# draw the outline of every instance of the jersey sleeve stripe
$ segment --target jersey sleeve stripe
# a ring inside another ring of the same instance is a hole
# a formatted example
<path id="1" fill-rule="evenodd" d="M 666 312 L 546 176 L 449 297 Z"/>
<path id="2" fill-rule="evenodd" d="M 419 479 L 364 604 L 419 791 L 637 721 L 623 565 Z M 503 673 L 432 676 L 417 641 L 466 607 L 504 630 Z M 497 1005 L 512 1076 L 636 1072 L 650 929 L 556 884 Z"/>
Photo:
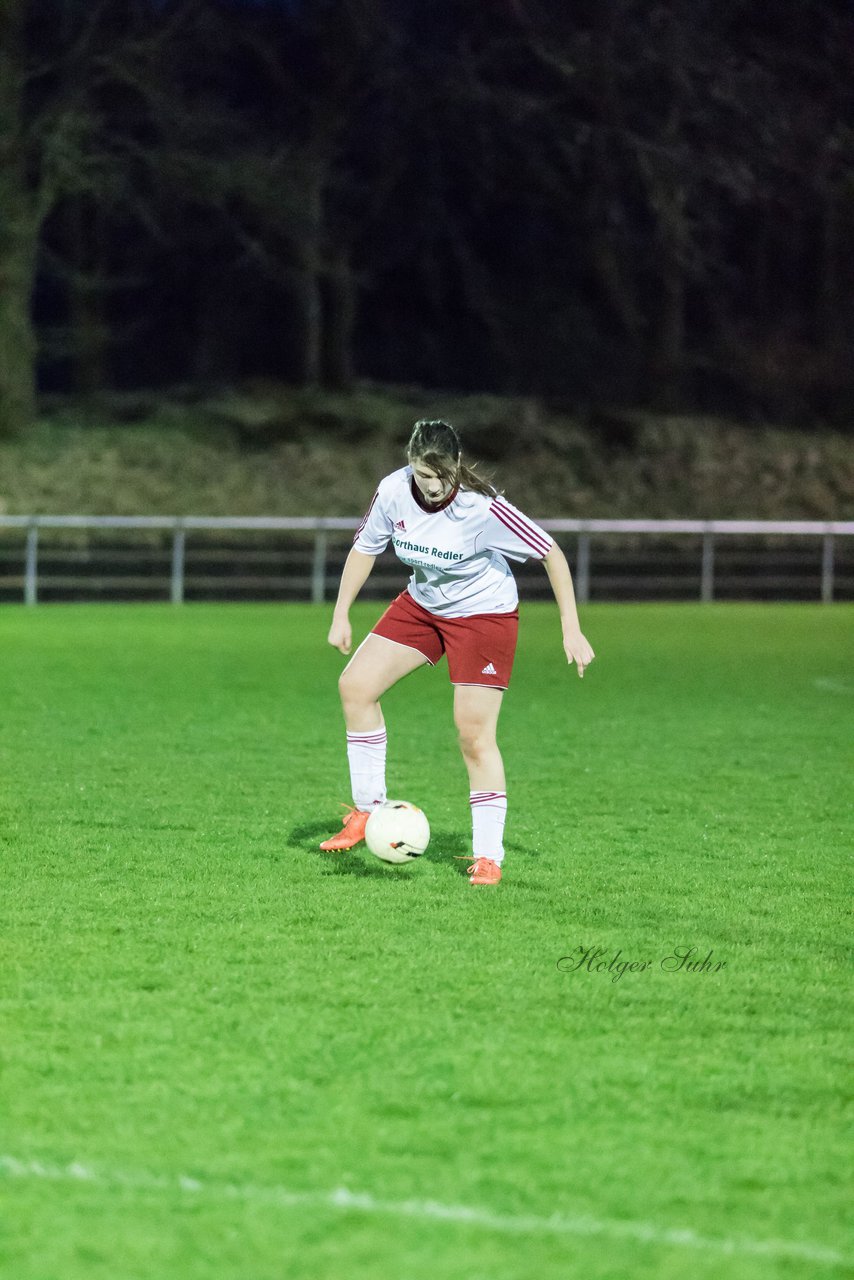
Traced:
<path id="1" fill-rule="evenodd" d="M 546 540 L 539 532 L 518 514 L 496 500 L 493 504 L 492 513 L 524 542 L 531 547 L 541 556 L 545 556 L 551 548 L 551 542 Z"/>
<path id="2" fill-rule="evenodd" d="M 531 539 L 549 546 L 551 540 L 519 511 L 508 504 L 499 496 L 495 501 L 493 505 L 496 514 L 505 517 L 505 521 L 509 526 L 517 528 L 521 532 L 528 535 Z"/>
<path id="3" fill-rule="evenodd" d="M 353 540 L 354 544 L 357 541 L 363 531 L 372 511 L 374 505 L 379 495 L 379 491 L 377 490 L 362 520 L 356 530 Z"/>

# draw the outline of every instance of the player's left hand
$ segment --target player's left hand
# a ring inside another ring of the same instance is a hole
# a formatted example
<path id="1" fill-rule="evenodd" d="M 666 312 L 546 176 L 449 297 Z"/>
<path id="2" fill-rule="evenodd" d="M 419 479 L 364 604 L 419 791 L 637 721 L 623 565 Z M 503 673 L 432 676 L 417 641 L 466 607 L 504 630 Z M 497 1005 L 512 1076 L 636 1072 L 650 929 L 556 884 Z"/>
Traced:
<path id="1" fill-rule="evenodd" d="M 569 664 L 576 663 L 579 677 L 583 677 L 585 669 L 593 661 L 595 654 L 586 638 L 581 632 L 564 632 L 564 648 Z"/>

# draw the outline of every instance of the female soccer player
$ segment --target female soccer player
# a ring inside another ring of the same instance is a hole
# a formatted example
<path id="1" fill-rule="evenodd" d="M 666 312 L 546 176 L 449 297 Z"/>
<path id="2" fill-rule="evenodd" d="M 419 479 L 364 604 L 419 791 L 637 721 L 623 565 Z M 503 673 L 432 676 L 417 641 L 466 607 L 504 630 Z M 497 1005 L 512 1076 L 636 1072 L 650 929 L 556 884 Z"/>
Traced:
<path id="1" fill-rule="evenodd" d="M 518 630 L 518 592 L 506 558 L 522 562 L 530 557 L 543 561 L 559 608 L 566 656 L 581 676 L 595 656 L 579 625 L 571 575 L 563 553 L 546 532 L 509 503 L 462 460 L 459 437 L 447 421 L 416 422 L 407 450 L 408 465 L 383 478 L 358 529 L 343 571 L 328 642 L 347 655 L 353 644 L 348 610 L 370 574 L 375 560 L 391 541 L 398 558 L 413 569 L 408 588 L 395 599 L 359 647 L 338 680 L 345 721 L 353 802 L 340 833 L 320 845 L 321 850 L 349 850 L 363 839 L 370 811 L 386 799 L 385 770 L 387 735 L 379 700 L 396 682 L 427 662 L 434 666 L 445 652 L 454 693 L 454 717 L 469 778 L 474 850 L 468 872 L 472 885 L 494 885 L 500 881 L 507 802 L 504 768 L 496 737 L 498 716 L 510 678 Z"/>

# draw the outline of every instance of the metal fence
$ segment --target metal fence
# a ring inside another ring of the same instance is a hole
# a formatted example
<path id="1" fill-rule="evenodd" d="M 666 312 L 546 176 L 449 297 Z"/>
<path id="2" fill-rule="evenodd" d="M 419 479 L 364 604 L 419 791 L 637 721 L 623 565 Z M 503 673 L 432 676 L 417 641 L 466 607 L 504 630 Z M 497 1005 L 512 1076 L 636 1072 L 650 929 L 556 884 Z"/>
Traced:
<path id="1" fill-rule="evenodd" d="M 0 516 L 0 601 L 107 599 L 230 600 L 309 600 L 318 604 L 333 597 L 356 524 L 355 518 Z M 579 601 L 669 599 L 794 599 L 830 601 L 854 599 L 854 522 L 539 519 L 562 546 L 571 562 Z M 368 597 L 385 596 L 405 583 L 407 572 L 390 552 L 381 557 L 363 593 Z M 524 598 L 548 597 L 549 585 L 542 571 L 530 564 L 513 566 Z"/>

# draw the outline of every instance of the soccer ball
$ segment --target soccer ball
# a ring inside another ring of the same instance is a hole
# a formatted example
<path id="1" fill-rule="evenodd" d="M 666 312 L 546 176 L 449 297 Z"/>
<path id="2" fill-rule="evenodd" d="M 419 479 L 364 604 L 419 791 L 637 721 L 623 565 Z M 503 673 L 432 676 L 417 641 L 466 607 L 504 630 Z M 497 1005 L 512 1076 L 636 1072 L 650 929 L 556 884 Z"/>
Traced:
<path id="1" fill-rule="evenodd" d="M 374 809 L 367 822 L 365 830 L 365 840 L 370 851 L 383 861 L 395 864 L 407 863 L 421 856 L 429 843 L 430 829 L 426 815 L 416 806 L 405 801 L 389 800 Z"/>

